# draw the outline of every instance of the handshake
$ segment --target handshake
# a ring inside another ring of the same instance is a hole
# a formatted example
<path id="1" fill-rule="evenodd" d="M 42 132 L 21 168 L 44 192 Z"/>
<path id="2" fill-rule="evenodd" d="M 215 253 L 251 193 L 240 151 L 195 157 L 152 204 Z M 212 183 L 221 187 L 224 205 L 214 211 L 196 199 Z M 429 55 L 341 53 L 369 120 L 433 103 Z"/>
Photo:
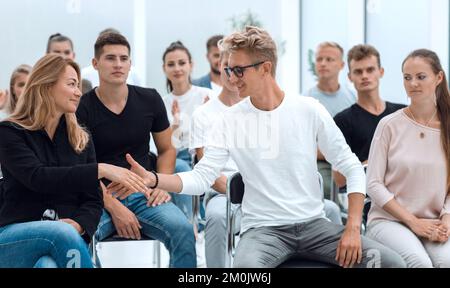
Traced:
<path id="1" fill-rule="evenodd" d="M 157 189 L 158 183 L 158 175 L 153 171 L 149 172 L 137 162 L 133 159 L 131 155 L 127 153 L 126 157 L 127 161 L 131 166 L 129 170 L 122 168 L 118 171 L 116 171 L 115 176 L 111 183 L 107 187 L 103 187 L 107 193 L 112 195 L 116 198 L 122 200 L 134 193 L 143 193 L 146 197 L 148 201 L 147 206 L 156 206 L 170 201 L 171 199 L 170 195 L 165 190 Z"/>

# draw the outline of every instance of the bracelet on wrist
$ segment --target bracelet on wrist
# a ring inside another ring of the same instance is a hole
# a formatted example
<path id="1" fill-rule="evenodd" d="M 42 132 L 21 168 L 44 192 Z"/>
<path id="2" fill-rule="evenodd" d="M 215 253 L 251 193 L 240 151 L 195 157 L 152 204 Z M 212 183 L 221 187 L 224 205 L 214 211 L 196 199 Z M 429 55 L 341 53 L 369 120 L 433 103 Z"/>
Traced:
<path id="1" fill-rule="evenodd" d="M 157 173 L 153 170 L 149 172 L 152 173 L 155 177 L 155 184 L 152 186 L 148 188 L 153 189 L 157 188 L 159 181 L 159 179 Z"/>

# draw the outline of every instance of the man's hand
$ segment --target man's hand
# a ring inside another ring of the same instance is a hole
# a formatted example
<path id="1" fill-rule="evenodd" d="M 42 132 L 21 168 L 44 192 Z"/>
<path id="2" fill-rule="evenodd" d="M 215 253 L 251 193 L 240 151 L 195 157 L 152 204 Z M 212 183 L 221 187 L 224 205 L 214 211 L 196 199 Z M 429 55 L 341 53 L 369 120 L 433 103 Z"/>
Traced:
<path id="1" fill-rule="evenodd" d="M 346 227 L 337 248 L 336 256 L 335 260 L 338 262 L 341 267 L 348 268 L 352 268 L 356 263 L 360 264 L 362 260 L 362 249 L 360 231 L 359 227 Z"/>
<path id="2" fill-rule="evenodd" d="M 114 225 L 119 236 L 123 238 L 129 239 L 133 239 L 137 240 L 141 239 L 141 235 L 140 230 L 142 228 L 137 218 L 134 213 L 129 210 L 129 209 L 119 202 L 111 212 L 110 210 L 111 217 Z"/>
<path id="3" fill-rule="evenodd" d="M 68 224 L 69 224 L 75 228 L 77 232 L 81 235 L 84 233 L 84 229 L 75 221 L 71 219 L 67 219 L 69 218 L 65 219 L 61 219 L 58 221 L 64 222 Z"/>

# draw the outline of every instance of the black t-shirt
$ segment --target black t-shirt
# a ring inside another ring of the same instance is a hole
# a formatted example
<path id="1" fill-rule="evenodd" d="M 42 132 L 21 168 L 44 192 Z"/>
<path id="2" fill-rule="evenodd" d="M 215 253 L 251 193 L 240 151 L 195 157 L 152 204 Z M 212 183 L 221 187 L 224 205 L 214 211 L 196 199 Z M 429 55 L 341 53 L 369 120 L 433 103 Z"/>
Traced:
<path id="1" fill-rule="evenodd" d="M 368 158 L 371 142 L 377 126 L 380 120 L 386 116 L 407 106 L 401 104 L 391 103 L 386 101 L 386 108 L 384 112 L 378 116 L 370 113 L 357 104 L 355 104 L 339 113 L 334 118 L 335 122 L 342 132 L 353 153 L 355 153 L 361 162 L 368 160 Z"/>
<path id="2" fill-rule="evenodd" d="M 150 133 L 154 132 L 158 133 L 163 131 L 170 127 L 165 107 L 162 99 L 156 90 L 143 88 L 135 86 L 128 85 L 129 92 L 127 102 L 123 110 L 120 114 L 116 114 L 108 109 L 98 98 L 94 89 L 82 96 L 77 115 L 79 122 L 91 132 L 95 148 L 98 163 L 107 163 L 126 168 L 130 168 L 125 157 L 126 153 L 130 153 L 133 158 L 140 164 L 148 170 L 153 170 L 152 160 L 149 153 Z"/>

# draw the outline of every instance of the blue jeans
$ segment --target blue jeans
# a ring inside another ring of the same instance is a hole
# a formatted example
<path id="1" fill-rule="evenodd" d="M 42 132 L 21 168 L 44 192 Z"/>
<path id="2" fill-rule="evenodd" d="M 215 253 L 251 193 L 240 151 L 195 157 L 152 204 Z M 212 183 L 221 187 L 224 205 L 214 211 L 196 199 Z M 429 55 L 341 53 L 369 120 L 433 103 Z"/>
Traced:
<path id="1" fill-rule="evenodd" d="M 168 203 L 154 207 L 146 207 L 147 201 L 144 195 L 140 193 L 135 193 L 121 201 L 127 208 L 135 214 L 142 227 L 141 233 L 146 236 L 161 241 L 169 251 L 170 255 L 170 262 L 169 266 L 172 268 L 196 268 L 196 258 L 195 239 L 192 225 L 187 220 L 181 211 L 172 203 Z M 100 241 L 114 234 L 116 230 L 109 213 L 104 209 L 96 235 L 97 239 Z"/>
<path id="2" fill-rule="evenodd" d="M 55 221 L 38 221 L 7 225 L 0 228 L 0 268 L 28 268 L 37 267 L 41 268 L 45 267 L 72 268 L 91 268 L 93 267 L 87 244 L 72 226 L 66 223 Z"/>
<path id="3" fill-rule="evenodd" d="M 172 198 L 172 202 L 186 215 L 187 219 L 190 220 L 193 214 L 192 197 L 191 195 L 183 195 L 176 193 L 170 193 Z M 186 149 L 178 152 L 176 160 L 175 173 L 187 172 L 192 170 L 191 163 L 191 156 L 188 150 Z"/>

